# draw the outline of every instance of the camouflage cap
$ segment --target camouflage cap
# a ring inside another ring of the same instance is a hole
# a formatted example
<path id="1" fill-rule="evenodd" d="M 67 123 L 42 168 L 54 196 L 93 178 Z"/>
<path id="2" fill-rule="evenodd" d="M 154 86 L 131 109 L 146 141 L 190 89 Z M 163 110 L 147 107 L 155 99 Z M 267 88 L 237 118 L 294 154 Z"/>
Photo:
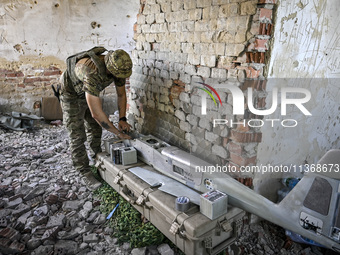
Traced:
<path id="1" fill-rule="evenodd" d="M 105 57 L 105 63 L 108 70 L 115 76 L 119 78 L 127 78 L 131 76 L 132 70 L 132 61 L 128 53 L 121 49 L 120 49 L 113 51 L 109 51 Z"/>

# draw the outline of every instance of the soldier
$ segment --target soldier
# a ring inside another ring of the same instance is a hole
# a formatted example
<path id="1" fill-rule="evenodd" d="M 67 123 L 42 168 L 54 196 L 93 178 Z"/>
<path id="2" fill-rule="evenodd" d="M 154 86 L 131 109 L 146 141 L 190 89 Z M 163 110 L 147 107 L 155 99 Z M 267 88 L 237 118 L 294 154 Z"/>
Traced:
<path id="1" fill-rule="evenodd" d="M 82 179 L 91 191 L 97 188 L 102 184 L 93 176 L 89 166 L 89 160 L 84 144 L 86 139 L 94 154 L 101 152 L 101 137 L 103 128 L 113 133 L 121 139 L 130 139 L 130 137 L 122 131 L 130 131 L 131 126 L 126 121 L 126 105 L 127 101 L 125 87 L 126 79 L 132 74 L 132 62 L 130 56 L 123 50 L 108 51 L 106 55 L 102 54 L 107 50 L 102 47 L 95 47 L 93 49 L 70 56 L 67 60 L 67 70 L 61 75 L 61 104 L 63 111 L 63 120 L 69 133 L 70 139 L 70 148 L 72 156 L 72 160 L 75 167 L 82 175 Z M 119 122 L 118 129 L 110 122 L 106 114 L 103 112 L 101 99 L 99 97 L 100 92 L 114 82 L 118 98 Z"/>

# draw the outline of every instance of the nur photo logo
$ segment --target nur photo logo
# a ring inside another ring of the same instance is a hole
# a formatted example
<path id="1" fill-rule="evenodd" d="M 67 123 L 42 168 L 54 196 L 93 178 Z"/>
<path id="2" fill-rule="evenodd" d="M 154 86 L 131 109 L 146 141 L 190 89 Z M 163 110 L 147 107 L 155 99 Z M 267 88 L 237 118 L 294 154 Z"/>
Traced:
<path id="1" fill-rule="evenodd" d="M 245 105 L 247 105 L 248 111 L 259 116 L 267 116 L 274 113 L 280 105 L 281 107 L 281 116 L 286 116 L 288 106 L 291 105 L 296 107 L 306 116 L 311 116 L 312 114 L 308 111 L 304 105 L 306 103 L 311 99 L 311 92 L 305 88 L 289 87 L 273 88 L 271 93 L 272 101 L 270 108 L 266 109 L 256 109 L 254 105 L 254 92 L 252 87 L 248 87 L 246 93 L 246 98 L 243 90 L 235 85 L 225 84 L 219 84 L 214 86 L 214 89 L 212 86 L 202 82 L 197 82 L 205 87 L 196 87 L 205 92 L 201 96 L 201 115 L 207 115 L 207 95 L 209 95 L 217 107 L 217 102 L 214 95 L 217 97 L 221 106 L 223 103 L 216 89 L 219 89 L 228 92 L 233 99 L 233 115 L 245 115 Z M 263 126 L 265 122 L 271 122 L 272 127 L 274 127 L 274 122 L 280 121 L 282 126 L 287 127 L 293 127 L 297 126 L 297 120 L 293 119 L 264 119 L 266 120 L 258 119 L 249 119 L 247 122 L 248 126 L 253 127 L 259 127 Z M 213 119 L 213 126 L 229 124 L 231 128 L 234 124 L 241 124 L 246 125 L 246 119 L 237 123 L 232 120 L 220 119 Z M 279 102 L 279 94 L 281 99 Z"/>
<path id="2" fill-rule="evenodd" d="M 217 103 L 214 97 L 210 91 L 208 90 L 211 90 L 217 97 L 219 101 L 221 106 L 222 106 L 222 102 L 220 97 L 216 90 L 211 86 L 207 84 L 201 82 L 196 82 L 200 84 L 201 84 L 206 88 L 202 88 L 198 87 L 198 89 L 205 91 L 212 99 L 217 107 Z M 202 109 L 202 115 L 206 115 L 207 104 L 206 97 L 203 96 L 202 99 L 202 105 L 201 103 Z M 207 88 L 209 89 L 206 89 Z"/>

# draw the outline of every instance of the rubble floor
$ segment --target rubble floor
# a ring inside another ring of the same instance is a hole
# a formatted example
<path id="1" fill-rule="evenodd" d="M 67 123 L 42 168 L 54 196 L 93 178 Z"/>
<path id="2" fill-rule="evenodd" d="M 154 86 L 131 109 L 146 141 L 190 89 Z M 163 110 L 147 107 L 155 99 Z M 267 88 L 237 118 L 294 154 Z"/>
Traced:
<path id="1" fill-rule="evenodd" d="M 129 243 L 118 244 L 116 239 L 112 237 L 114 230 L 106 225 L 106 216 L 99 211 L 100 200 L 91 193 L 86 187 L 77 171 L 73 168 L 68 147 L 68 138 L 66 130 L 63 126 L 53 126 L 45 124 L 30 131 L 20 132 L 0 129 L 0 255 L 15 254 L 26 254 L 37 255 L 54 254 L 58 255 L 69 254 L 135 254 L 177 254 L 176 250 L 171 249 L 168 244 L 131 249 Z M 307 254 L 336 254 L 323 248 L 295 243 L 286 237 L 283 229 L 273 224 L 263 221 L 255 224 L 245 225 L 241 237 L 224 254 L 234 255 L 239 254 L 283 254 L 288 255 Z"/>

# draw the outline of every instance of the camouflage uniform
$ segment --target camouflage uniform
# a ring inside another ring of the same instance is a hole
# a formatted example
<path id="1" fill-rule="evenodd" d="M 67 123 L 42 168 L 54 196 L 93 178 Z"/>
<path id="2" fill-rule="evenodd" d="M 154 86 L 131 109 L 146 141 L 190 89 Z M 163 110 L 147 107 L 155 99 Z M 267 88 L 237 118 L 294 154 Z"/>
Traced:
<path id="1" fill-rule="evenodd" d="M 61 84 L 62 86 L 60 98 L 63 111 L 63 121 L 67 128 L 70 138 L 70 147 L 73 163 L 76 169 L 82 172 L 89 170 L 89 161 L 84 143 L 87 140 L 92 151 L 95 154 L 101 151 L 101 141 L 102 129 L 100 125 L 93 119 L 85 98 L 85 92 L 98 97 L 101 91 L 114 82 L 116 86 L 125 86 L 125 78 L 118 78 L 106 71 L 100 70 L 92 60 L 90 57 L 79 59 L 79 61 L 74 65 L 74 70 L 67 69 L 61 76 Z M 73 82 L 70 75 L 75 75 L 79 80 L 79 82 Z M 97 60 L 101 61 L 104 65 L 104 56 L 100 55 Z"/>

